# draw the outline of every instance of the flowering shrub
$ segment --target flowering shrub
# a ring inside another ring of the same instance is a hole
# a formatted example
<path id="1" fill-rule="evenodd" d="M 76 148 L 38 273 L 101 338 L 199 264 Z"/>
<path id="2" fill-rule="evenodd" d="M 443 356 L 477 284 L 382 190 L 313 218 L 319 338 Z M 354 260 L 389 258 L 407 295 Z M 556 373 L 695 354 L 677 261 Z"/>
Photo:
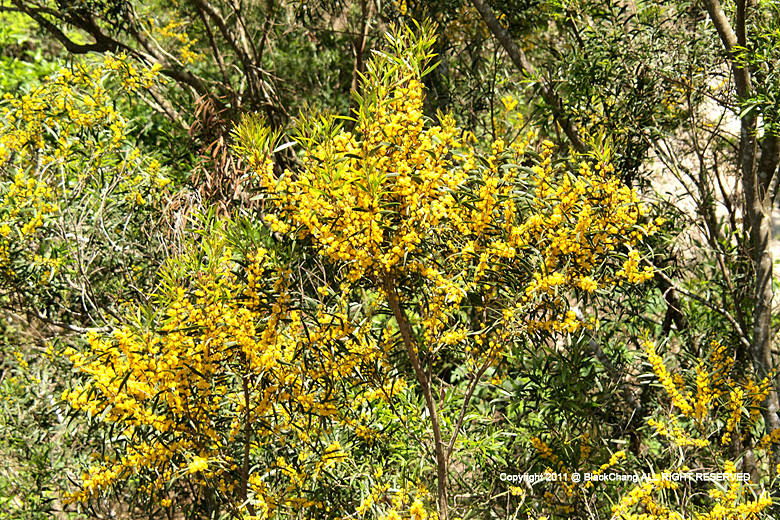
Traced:
<path id="1" fill-rule="evenodd" d="M 17 94 L 5 93 L 1 106 L 3 119 L 0 129 L 0 253 L 0 268 L 5 273 L 0 289 L 7 294 L 14 293 L 38 309 L 57 304 L 68 306 L 72 291 L 81 292 L 83 312 L 98 314 L 109 304 L 96 286 L 101 285 L 120 298 L 139 293 L 131 289 L 141 275 L 142 283 L 148 279 L 149 261 L 134 243 L 137 237 L 152 234 L 144 221 L 159 210 L 171 180 L 155 158 L 142 155 L 130 134 L 135 121 L 127 115 L 130 103 L 123 103 L 160 83 L 159 66 L 146 67 L 123 55 L 106 54 L 101 60 L 76 62 L 51 74 L 44 83 Z M 112 285 L 117 278 L 124 278 L 125 291 Z"/>
<path id="2" fill-rule="evenodd" d="M 23 20 L 26 12 L 68 49 L 103 51 L 35 68 L 52 71 L 43 81 L 16 78 L 35 54 L 3 28 L 0 34 L 6 91 L 0 105 L 0 498 L 3 520 L 51 517 L 236 519 L 315 518 L 410 520 L 481 518 L 657 520 L 773 518 L 780 459 L 772 353 L 770 219 L 756 194 L 772 194 L 777 154 L 775 104 L 760 92 L 771 75 L 772 7 L 705 4 L 712 22 L 704 21 L 697 5 L 533 2 L 511 13 L 500 2 L 478 8 L 426 3 L 330 3 L 323 18 L 314 4 L 218 2 L 15 2 L 0 19 Z M 704 235 L 687 232 L 693 215 L 671 207 L 650 210 L 639 201 L 652 202 L 641 167 L 650 147 L 686 187 Z M 442 40 L 435 43 L 432 28 L 396 29 L 367 63 L 374 22 L 423 10 L 446 22 Z M 348 91 L 355 91 L 350 118 L 312 110 L 301 113 L 292 136 L 282 136 L 289 114 L 316 97 L 343 114 Z M 508 55 L 523 73 L 522 84 L 542 90 L 546 105 L 534 109 L 502 63 Z M 562 129 L 578 152 L 561 150 L 523 123 L 531 112 L 550 133 Z M 712 48 L 711 28 L 729 37 L 727 17 L 736 6 L 738 45 Z M 726 128 L 736 107 L 743 124 L 739 147 Z M 452 107 L 469 116 L 469 132 L 435 106 Z M 194 219 L 200 200 L 219 197 L 223 206 Z M 731 193 L 724 187 L 737 158 L 745 170 Z M 716 122 L 702 100 L 714 100 L 726 110 Z M 658 472 L 722 479 L 656 479 Z M 436 47 L 447 66 L 429 76 Z M 163 74 L 183 90 L 164 89 Z"/>
<path id="3" fill-rule="evenodd" d="M 576 329 L 575 319 L 566 313 L 554 313 L 563 307 L 560 295 L 574 288 L 590 293 L 625 281 L 636 285 L 653 276 L 651 267 L 640 267 L 637 243 L 657 229 L 653 223 L 641 224 L 643 211 L 635 192 L 620 184 L 608 162 L 582 160 L 574 175 L 565 164 L 553 165 L 553 144 L 545 140 L 539 153 L 526 153 L 534 136 L 533 131 L 510 145 L 500 139 L 491 144 L 491 153 L 484 156 L 458 137 L 463 133 L 451 117 L 441 115 L 438 126 L 427 125 L 423 113 L 421 67 L 411 57 L 430 59 L 424 52 L 431 41 L 422 40 L 412 47 L 407 33 L 393 39 L 395 57 L 386 54 L 371 63 L 355 132 L 344 132 L 334 119 L 325 116 L 316 123 L 304 122 L 298 141 L 306 147 L 300 171 L 276 177 L 270 159 L 255 161 L 276 210 L 264 216 L 272 230 L 302 239 L 310 237 L 316 250 L 332 264 L 341 266 L 346 284 L 368 279 L 377 285 L 397 279 L 415 278 L 430 294 L 430 315 L 423 319 L 426 341 L 436 337 L 448 326 L 441 313 L 456 309 L 469 293 L 513 275 L 522 289 L 518 307 L 552 315 L 544 322 L 529 320 L 525 327 L 559 328 L 567 320 L 569 329 Z"/>
<path id="4" fill-rule="evenodd" d="M 234 510 L 264 519 L 281 509 L 324 508 L 324 503 L 306 497 L 329 470 L 347 456 L 339 443 L 343 436 L 334 427 L 355 423 L 355 410 L 340 405 L 338 394 L 346 379 L 365 378 L 386 360 L 384 350 L 361 339 L 366 334 L 345 313 L 320 314 L 316 323 L 310 323 L 290 298 L 291 275 L 265 247 L 255 247 L 238 257 L 219 229 L 212 229 L 204 247 L 208 259 L 203 263 L 195 255 L 165 271 L 165 288 L 155 297 L 160 309 L 157 329 L 136 332 L 127 327 L 115 330 L 108 338 L 91 335 L 88 356 L 70 351 L 73 366 L 89 376 L 85 385 L 68 390 L 64 396 L 72 405 L 124 433 L 110 444 L 111 454 L 85 473 L 82 490 L 70 499 L 84 500 L 140 474 L 143 489 L 163 506 L 175 497 L 169 483 L 189 475 L 193 482 L 213 491 Z M 388 398 L 403 388 L 403 381 L 391 381 L 350 391 L 349 398 L 356 403 Z"/>
<path id="5" fill-rule="evenodd" d="M 83 454 L 73 449 L 92 440 L 79 421 L 66 422 L 58 397 L 73 375 L 58 355 L 64 345 L 81 342 L 72 333 L 105 326 L 128 300 L 144 300 L 154 283 L 154 274 L 165 254 L 159 238 L 170 231 L 156 225 L 169 196 L 175 194 L 169 173 L 155 156 L 141 152 L 137 114 L 145 112 L 138 104 L 152 86 L 160 85 L 159 67 L 147 67 L 124 55 L 106 55 L 96 60 L 92 55 L 67 64 L 47 64 L 48 75 L 42 82 L 32 81 L 5 94 L 0 102 L 0 306 L 2 313 L 0 352 L 2 406 L 0 424 L 2 432 L 0 484 L 6 496 L 18 496 L 3 514 L 11 518 L 44 518 L 59 504 L 64 491 L 72 488 L 70 469 Z M 155 122 L 149 113 L 143 125 Z"/>
<path id="6" fill-rule="evenodd" d="M 390 35 L 388 49 L 369 62 L 353 132 L 345 131 L 334 117 L 315 113 L 303 115 L 293 144 L 302 148 L 299 169 L 277 173 L 272 156 L 278 137 L 250 117 L 235 132 L 238 147 L 261 178 L 266 232 L 248 223 L 216 224 L 206 229 L 190 255 L 169 263 L 154 299 L 155 314 L 143 323 L 90 337 L 87 350 L 69 355 L 85 382 L 64 394 L 69 403 L 112 431 L 102 458 L 86 473 L 74 501 L 87 500 L 132 479 L 163 508 L 184 493 L 183 481 L 196 485 L 192 498 L 211 511 L 220 503 L 230 515 L 257 518 L 294 514 L 339 517 L 350 514 L 388 518 L 449 518 L 452 468 L 471 457 L 462 440 L 474 396 L 500 381 L 508 360 L 528 346 L 528 339 L 542 340 L 593 326 L 571 309 L 570 298 L 588 300 L 613 287 L 644 282 L 653 271 L 641 265 L 640 246 L 657 227 L 645 218 L 636 193 L 615 180 L 605 155 L 556 161 L 553 143 L 536 144 L 533 131 L 511 144 L 498 139 L 483 153 L 465 141 L 453 118 L 440 113 L 437 125 L 423 115 L 423 82 L 434 37 L 427 26 L 418 38 L 408 29 Z M 369 472 L 357 461 L 384 453 L 397 441 L 392 433 L 400 429 L 419 439 L 429 470 Z M 439 373 L 460 365 L 464 382 L 448 395 L 434 387 Z M 423 485 L 435 475 L 437 493 L 432 496 Z"/>
<path id="7" fill-rule="evenodd" d="M 695 381 L 686 381 L 679 375 L 671 375 L 653 342 L 645 342 L 646 355 L 673 408 L 665 420 L 650 418 L 646 421 L 671 449 L 679 450 L 677 457 L 679 466 L 668 471 L 688 472 L 695 461 L 698 467 L 710 472 L 728 474 L 723 486 L 713 486 L 708 492 L 710 501 L 697 517 L 704 519 L 734 519 L 756 517 L 772 505 L 773 501 L 757 479 L 759 465 L 772 465 L 772 451 L 780 438 L 780 431 L 762 432 L 760 405 L 768 394 L 771 378 L 755 381 L 738 369 L 735 358 L 729 348 L 715 340 L 711 340 L 706 357 L 696 360 L 695 370 L 686 372 L 695 375 Z M 640 518 L 639 511 L 648 511 L 656 517 L 668 518 L 685 503 L 677 496 L 685 491 L 684 483 L 663 480 L 646 482 L 630 491 L 613 509 L 614 518 L 630 520 Z M 747 463 L 743 459 L 740 472 L 750 478 L 738 478 L 734 457 L 753 436 L 758 439 L 753 454 L 760 457 Z M 748 497 L 748 491 L 759 496 Z M 768 473 L 777 474 L 775 468 Z"/>

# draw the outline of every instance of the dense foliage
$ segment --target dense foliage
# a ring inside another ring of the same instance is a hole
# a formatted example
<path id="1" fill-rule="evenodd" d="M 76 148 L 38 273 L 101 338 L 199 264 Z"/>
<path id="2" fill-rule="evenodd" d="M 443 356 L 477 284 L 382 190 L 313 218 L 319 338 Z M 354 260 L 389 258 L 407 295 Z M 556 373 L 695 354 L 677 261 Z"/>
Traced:
<path id="1" fill-rule="evenodd" d="M 72 518 L 237 519 L 303 518 L 450 519 L 485 518 L 774 519 L 780 466 L 780 423 L 776 366 L 772 214 L 778 183 L 777 80 L 780 8 L 775 1 L 701 2 L 426 2 L 136 1 L 59 2 L 16 0 L 0 3 L 0 308 L 0 519 Z"/>

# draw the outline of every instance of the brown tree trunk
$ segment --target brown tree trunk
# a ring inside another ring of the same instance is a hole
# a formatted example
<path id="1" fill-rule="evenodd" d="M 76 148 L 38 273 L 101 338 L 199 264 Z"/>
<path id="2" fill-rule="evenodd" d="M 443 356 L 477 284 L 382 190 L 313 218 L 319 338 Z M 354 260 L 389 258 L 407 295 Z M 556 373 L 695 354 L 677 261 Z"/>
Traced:
<path id="1" fill-rule="evenodd" d="M 748 227 L 750 242 L 750 255 L 755 272 L 754 287 L 753 335 L 751 343 L 751 355 L 757 379 L 761 380 L 769 375 L 774 365 L 771 352 L 772 332 L 771 319 L 773 294 L 772 279 L 773 260 L 770 245 L 772 224 L 771 219 L 771 195 L 768 190 L 776 165 L 771 163 L 776 154 L 776 138 L 769 136 L 764 137 L 762 149 L 761 168 L 757 159 L 759 148 L 757 117 L 748 113 L 741 116 L 739 156 L 745 206 L 745 222 Z M 745 47 L 747 40 L 747 20 L 749 13 L 745 0 L 737 0 L 736 28 L 732 27 L 718 0 L 705 0 L 706 9 L 732 62 L 737 97 L 741 100 L 749 99 L 753 94 L 751 71 L 733 58 L 736 47 Z M 777 387 L 773 380 L 769 393 L 762 406 L 766 430 L 771 431 L 780 427 L 780 423 Z"/>
<path id="2" fill-rule="evenodd" d="M 472 0 L 472 4 L 480 14 L 483 20 L 504 49 L 512 62 L 518 69 L 530 77 L 537 77 L 537 73 L 533 65 L 522 50 L 515 43 L 511 36 L 498 20 L 490 6 L 483 0 Z M 587 148 L 581 137 L 577 127 L 564 110 L 562 101 L 553 88 L 549 83 L 540 78 L 539 86 L 543 99 L 552 109 L 553 116 L 567 137 L 576 152 L 585 153 Z"/>
<path id="3" fill-rule="evenodd" d="M 364 71 L 364 54 L 370 26 L 370 19 L 372 15 L 373 7 L 371 0 L 360 0 L 361 14 L 360 27 L 357 37 L 354 42 L 355 52 L 355 59 L 353 69 L 351 87 L 351 92 L 357 92 L 360 87 L 360 76 Z"/>
<path id="4" fill-rule="evenodd" d="M 414 369 L 417 380 L 420 385 L 430 418 L 434 439 L 434 447 L 437 471 L 437 484 L 439 519 L 448 520 L 448 491 L 447 486 L 448 464 L 444 441 L 443 441 L 438 409 L 432 393 L 430 376 L 426 373 L 420 361 L 410 325 L 405 313 L 400 304 L 395 287 L 395 281 L 391 274 L 386 274 L 383 282 L 388 301 L 398 325 L 407 354 Z"/>

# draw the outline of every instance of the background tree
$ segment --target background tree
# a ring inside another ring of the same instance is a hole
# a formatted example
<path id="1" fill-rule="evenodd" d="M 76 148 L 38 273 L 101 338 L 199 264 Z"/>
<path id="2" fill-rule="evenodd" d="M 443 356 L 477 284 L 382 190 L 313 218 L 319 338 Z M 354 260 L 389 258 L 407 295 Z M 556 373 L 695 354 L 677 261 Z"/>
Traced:
<path id="1" fill-rule="evenodd" d="M 4 4 L 3 58 L 2 205 L 3 396 L 4 460 L 39 492 L 25 494 L 7 478 L 0 486 L 27 500 L 8 514 L 23 518 L 61 506 L 64 491 L 84 501 L 85 515 L 171 516 L 178 501 L 193 516 L 398 516 L 501 517 L 767 516 L 777 461 L 772 367 L 767 228 L 775 188 L 777 19 L 775 3 L 731 4 L 560 2 L 487 3 L 251 3 L 65 4 L 18 1 Z M 501 473 L 643 472 L 692 468 L 752 476 L 749 483 L 543 483 L 527 486 L 499 479 Z M 377 45 L 389 22 L 427 17 L 440 22 L 439 38 L 396 31 L 389 44 Z M 101 451 L 91 475 L 65 482 L 59 461 L 82 458 Z M 268 300 L 253 303 L 252 289 L 263 286 Z M 67 347 L 76 365 L 51 354 Z M 659 178 L 675 198 L 653 191 Z M 755 171 L 754 182 L 745 176 L 743 156 Z M 64 387 L 74 416 L 65 420 Z M 758 200 L 763 213 L 748 210 Z"/>
<path id="2" fill-rule="evenodd" d="M 720 3 L 686 4 L 571 2 L 560 4 L 539 3 L 533 8 L 556 22 L 538 34 L 532 59 L 518 47 L 512 35 L 522 34 L 522 19 L 529 11 L 497 3 L 495 10 L 480 0 L 472 3 L 520 73 L 538 88 L 539 96 L 574 148 L 581 149 L 581 136 L 603 131 L 612 137 L 626 183 L 635 182 L 643 164 L 660 160 L 664 170 L 679 180 L 685 193 L 695 202 L 694 214 L 687 218 L 706 243 L 693 243 L 695 258 L 713 258 L 717 268 L 706 276 L 716 276 L 721 290 L 716 308 L 730 325 L 739 359 L 748 359 L 756 378 L 763 378 L 777 362 L 771 356 L 772 310 L 771 210 L 778 159 L 774 109 L 766 101 L 774 96 L 774 79 L 765 69 L 776 49 L 777 6 L 770 2 L 749 4 L 740 1 L 724 10 Z M 765 421 L 768 432 L 777 428 L 777 400 L 774 385 L 765 402 Z M 659 288 L 667 295 L 685 283 L 659 272 Z M 684 296 L 712 305 L 710 297 L 683 290 Z M 656 172 L 644 169 L 645 182 L 659 179 Z M 675 299 L 666 299 L 670 309 L 680 308 Z M 752 289 L 740 290 L 740 280 L 745 280 Z M 733 132 L 733 125 L 738 119 L 740 128 L 737 136 Z M 742 227 L 737 224 L 740 214 L 744 216 Z M 690 275 L 677 271 L 683 280 Z"/>

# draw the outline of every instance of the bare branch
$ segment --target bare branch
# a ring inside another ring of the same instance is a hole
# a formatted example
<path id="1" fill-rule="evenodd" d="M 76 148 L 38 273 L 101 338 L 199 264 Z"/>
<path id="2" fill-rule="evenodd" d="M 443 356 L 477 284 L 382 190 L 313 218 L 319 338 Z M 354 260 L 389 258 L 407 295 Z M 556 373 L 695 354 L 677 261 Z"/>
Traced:
<path id="1" fill-rule="evenodd" d="M 712 303 L 706 299 L 696 294 L 679 287 L 673 280 L 660 270 L 656 270 L 654 274 L 664 279 L 669 286 L 681 294 L 698 302 L 704 305 L 725 317 L 739 334 L 739 339 L 741 344 L 748 349 L 750 349 L 750 342 L 737 321 L 727 310 Z M 646 265 L 651 265 L 648 261 Z"/>
<path id="2" fill-rule="evenodd" d="M 229 85 L 229 81 L 223 57 L 217 45 L 214 34 L 203 10 L 196 5 L 196 11 L 205 29 L 211 47 L 220 69 L 221 74 L 226 85 Z"/>

